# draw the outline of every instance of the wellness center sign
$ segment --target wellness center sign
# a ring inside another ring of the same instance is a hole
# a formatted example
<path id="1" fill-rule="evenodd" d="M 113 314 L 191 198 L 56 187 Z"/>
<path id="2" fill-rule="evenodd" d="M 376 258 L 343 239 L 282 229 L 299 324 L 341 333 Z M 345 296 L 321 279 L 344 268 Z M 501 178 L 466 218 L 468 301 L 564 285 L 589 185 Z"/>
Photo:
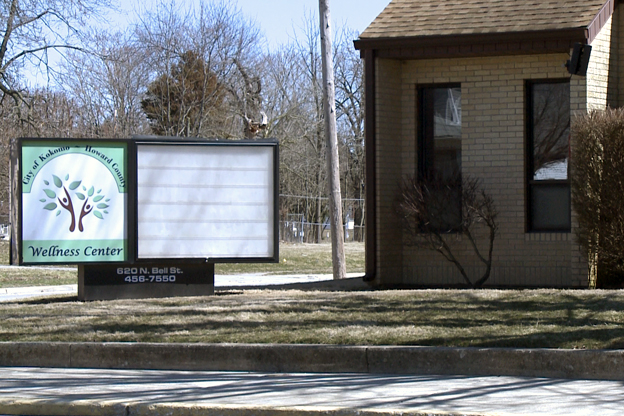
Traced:
<path id="1" fill-rule="evenodd" d="M 111 141 L 49 141 L 23 140 L 21 149 L 22 227 L 22 263 L 63 263 L 118 262 L 127 260 L 127 250 L 128 246 L 126 214 L 127 186 L 126 180 L 127 143 Z"/>

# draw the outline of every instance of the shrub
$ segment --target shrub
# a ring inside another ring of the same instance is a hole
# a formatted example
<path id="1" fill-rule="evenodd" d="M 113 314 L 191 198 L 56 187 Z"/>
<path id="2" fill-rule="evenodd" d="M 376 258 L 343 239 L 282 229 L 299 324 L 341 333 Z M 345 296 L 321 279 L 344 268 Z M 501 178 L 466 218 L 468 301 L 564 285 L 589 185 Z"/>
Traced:
<path id="1" fill-rule="evenodd" d="M 586 253 L 589 267 L 589 284 L 590 288 L 622 286 L 624 282 L 624 109 L 608 109 L 604 111 L 593 111 L 585 115 L 573 119 L 572 134 L 574 141 L 571 159 L 571 191 L 572 203 L 578 217 L 577 240 Z"/>
<path id="2" fill-rule="evenodd" d="M 492 199 L 483 189 L 478 179 L 455 175 L 449 178 L 421 179 L 417 177 L 407 177 L 401 185 L 398 200 L 398 213 L 404 220 L 408 245 L 414 246 L 438 252 L 458 269 L 467 285 L 473 288 L 481 287 L 490 276 L 492 264 L 492 256 L 494 241 L 498 227 L 496 222 L 497 212 Z M 461 234 L 469 242 L 474 254 L 485 268 L 483 274 L 474 283 L 446 240 L 452 234 Z M 487 227 L 488 231 L 487 253 L 482 253 L 477 242 L 475 232 L 477 227 Z"/>

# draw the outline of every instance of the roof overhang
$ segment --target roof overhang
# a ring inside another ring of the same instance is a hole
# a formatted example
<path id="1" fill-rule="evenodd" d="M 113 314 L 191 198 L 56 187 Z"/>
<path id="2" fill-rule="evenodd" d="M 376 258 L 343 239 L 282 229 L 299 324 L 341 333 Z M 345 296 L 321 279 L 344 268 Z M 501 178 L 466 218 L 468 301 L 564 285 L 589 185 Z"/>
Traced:
<path id="1" fill-rule="evenodd" d="M 361 51 L 362 58 L 365 50 L 374 50 L 377 57 L 399 59 L 427 59 L 511 55 L 553 53 L 569 53 L 570 49 L 576 42 L 589 43 L 589 31 L 587 27 L 579 28 L 544 31 L 512 32 L 502 33 L 472 34 L 437 36 L 427 36 L 392 38 L 373 38 L 359 39 L 354 41 L 355 48 Z"/>
<path id="2" fill-rule="evenodd" d="M 618 0 L 606 0 L 602 8 L 587 26 L 573 28 L 508 32 L 493 32 L 474 34 L 457 34 L 432 36 L 361 38 L 354 41 L 355 48 L 361 51 L 361 57 L 365 55 L 364 50 L 373 50 L 375 56 L 383 58 L 406 59 L 427 59 L 529 54 L 556 53 L 569 53 L 574 43 L 591 44 L 594 39 L 612 15 L 617 6 Z"/>

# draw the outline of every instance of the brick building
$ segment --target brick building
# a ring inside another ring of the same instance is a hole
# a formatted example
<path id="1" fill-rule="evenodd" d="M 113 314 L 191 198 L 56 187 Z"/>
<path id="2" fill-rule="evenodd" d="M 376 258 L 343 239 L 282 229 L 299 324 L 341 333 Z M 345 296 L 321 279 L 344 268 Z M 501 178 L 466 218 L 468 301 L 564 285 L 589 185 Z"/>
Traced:
<path id="1" fill-rule="evenodd" d="M 366 106 L 367 198 L 367 276 L 378 285 L 443 286 L 460 284 L 464 281 L 454 266 L 437 253 L 405 245 L 404 224 L 395 212 L 398 187 L 403 177 L 431 169 L 459 168 L 462 173 L 481 179 L 486 190 L 493 198 L 498 210 L 499 232 L 494 246 L 492 274 L 486 285 L 507 286 L 587 287 L 587 264 L 574 238 L 575 216 L 570 204 L 567 159 L 570 151 L 569 124 L 574 115 L 609 106 L 621 106 L 624 101 L 624 37 L 624 9 L 614 0 L 443 0 L 393 0 L 354 43 L 365 62 Z M 586 76 L 570 75 L 565 67 L 575 43 L 592 45 L 591 56 Z M 468 243 L 449 234 L 448 241 L 462 258 L 472 276 L 480 275 L 480 266 L 472 255 Z M 550 153 L 541 147 L 543 130 L 558 123 L 559 151 Z M 539 119 L 540 114 L 551 114 L 546 122 Z"/>

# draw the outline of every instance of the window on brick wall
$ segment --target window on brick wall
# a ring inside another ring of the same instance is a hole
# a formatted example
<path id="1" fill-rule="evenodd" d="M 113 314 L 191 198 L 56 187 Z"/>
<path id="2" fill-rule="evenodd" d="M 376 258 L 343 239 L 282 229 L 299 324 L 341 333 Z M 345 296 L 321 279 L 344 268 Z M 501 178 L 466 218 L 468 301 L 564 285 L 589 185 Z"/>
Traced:
<path id="1" fill-rule="evenodd" d="M 561 80 L 533 81 L 527 82 L 527 168 L 528 166 L 527 179 L 528 231 L 554 231 L 569 232 L 571 227 L 570 186 L 568 171 L 568 163 L 570 151 L 570 87 L 569 80 Z"/>
<path id="2" fill-rule="evenodd" d="M 461 126 L 462 122 L 461 105 L 461 87 L 457 84 L 422 87 L 418 89 L 419 104 L 418 165 L 418 175 L 421 180 L 431 185 L 432 192 L 436 192 L 436 198 L 439 202 L 439 213 L 436 217 L 440 223 L 435 226 L 450 231 L 456 229 L 461 217 Z"/>

